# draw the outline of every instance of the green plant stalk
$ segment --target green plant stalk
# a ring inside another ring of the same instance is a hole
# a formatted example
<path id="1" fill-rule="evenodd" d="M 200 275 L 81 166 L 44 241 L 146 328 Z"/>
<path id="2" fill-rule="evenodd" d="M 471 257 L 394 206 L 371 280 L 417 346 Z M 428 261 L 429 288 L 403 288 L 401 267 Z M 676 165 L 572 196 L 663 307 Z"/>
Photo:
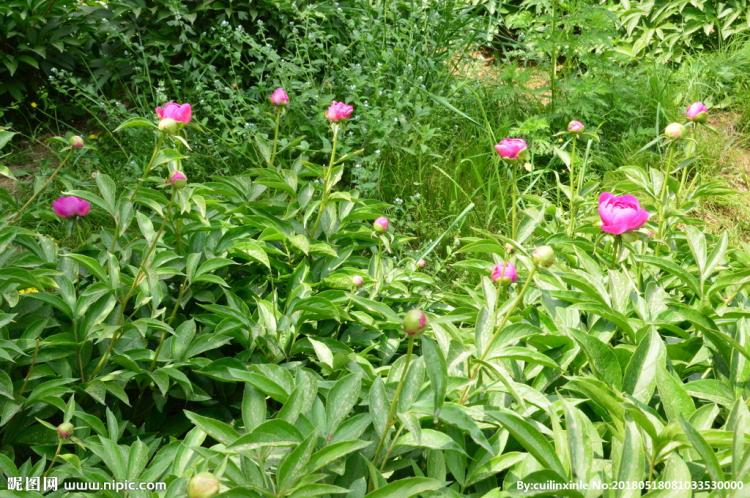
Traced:
<path id="1" fill-rule="evenodd" d="M 577 184 L 575 164 L 577 158 L 576 153 L 577 137 L 573 136 L 572 146 L 570 158 L 569 174 L 570 176 L 570 210 L 569 217 L 570 215 L 568 233 L 569 237 L 573 237 L 575 230 L 576 212 L 577 190 Z"/>
<path id="2" fill-rule="evenodd" d="M 495 331 L 488 342 L 485 349 L 480 356 L 479 360 L 473 370 L 470 370 L 468 382 L 459 399 L 459 404 L 464 404 L 467 398 L 472 382 L 477 376 L 481 368 L 481 364 L 489 353 L 492 345 L 503 330 L 513 312 L 522 301 L 525 294 L 537 271 L 537 267 L 535 265 L 528 274 L 527 278 L 521 289 L 516 295 L 514 300 L 504 315 Z"/>
<path id="3" fill-rule="evenodd" d="M 511 172 L 511 235 L 511 239 L 515 241 L 517 229 L 517 212 L 518 194 L 516 182 L 516 178 L 515 165 L 511 163 L 509 168 Z"/>
<path id="4" fill-rule="evenodd" d="M 554 113 L 556 98 L 557 68 L 556 64 L 558 56 L 558 46 L 554 39 L 556 35 L 558 4 L 558 0 L 552 0 L 552 12 L 551 35 L 555 47 L 550 55 L 551 56 L 550 79 L 550 105 Z"/>
<path id="5" fill-rule="evenodd" d="M 658 234 L 660 238 L 665 239 L 666 221 L 666 212 L 668 201 L 668 185 L 671 174 L 671 165 L 673 157 L 673 148 L 672 144 L 669 144 L 668 149 L 667 156 L 662 174 L 663 174 L 663 181 L 659 197 L 660 198 Z"/>
<path id="6" fill-rule="evenodd" d="M 163 140 L 161 133 L 159 133 L 156 140 L 152 154 L 141 176 L 128 197 L 128 202 L 133 203 L 139 187 L 144 182 L 151 170 L 162 144 Z M 115 252 L 117 242 L 119 239 L 119 221 L 116 217 L 115 222 L 115 227 L 109 251 L 111 253 Z"/>
<path id="7" fill-rule="evenodd" d="M 324 189 L 322 194 L 318 216 L 312 230 L 311 235 L 314 237 L 318 230 L 323 216 L 324 214 L 330 193 L 330 178 L 335 161 L 335 157 L 337 144 L 337 140 L 339 129 L 339 125 L 336 123 L 332 123 L 333 134 L 332 143 L 332 148 L 329 163 L 324 174 Z"/>
<path id="8" fill-rule="evenodd" d="M 158 243 L 165 231 L 173 206 L 176 188 L 173 188 L 171 197 L 166 209 L 165 217 L 158 231 L 143 257 L 129 290 L 119 304 L 120 310 L 118 325 L 116 330 L 105 353 L 100 359 L 91 375 L 91 379 L 95 378 L 96 376 L 106 364 L 115 346 L 121 335 L 124 328 L 125 314 L 125 308 L 140 282 L 145 271 L 146 266 L 156 248 Z"/>
<path id="9" fill-rule="evenodd" d="M 388 433 L 390 429 L 395 422 L 395 416 L 401 392 L 403 388 L 411 361 L 415 336 L 409 336 L 408 341 L 406 359 L 399 382 L 390 405 L 386 420 L 386 424 L 383 432 L 376 447 L 373 461 L 377 461 L 384 444 Z"/>
<path id="10" fill-rule="evenodd" d="M 172 310 L 166 324 L 172 325 L 171 324 L 176 316 L 180 303 L 189 286 L 187 284 L 187 278 L 182 283 L 179 290 L 178 295 Z M 149 369 L 151 372 L 155 369 L 159 356 L 167 335 L 166 330 L 163 330 L 161 334 L 159 342 L 155 351 L 153 359 Z"/>
<path id="11" fill-rule="evenodd" d="M 675 198 L 675 207 L 680 210 L 682 200 L 682 196 L 684 189 L 685 191 L 687 181 L 688 165 L 686 164 L 682 172 L 681 178 Z M 685 138 L 689 139 L 694 137 L 695 133 L 696 125 L 693 123 L 689 128 L 690 132 L 690 136 Z"/>
<path id="12" fill-rule="evenodd" d="M 35 347 L 30 365 L 20 390 L 19 389 L 18 396 L 22 396 L 25 391 L 29 381 L 32 371 L 36 364 L 40 347 L 40 340 L 38 337 L 35 341 Z"/>
<path id="13" fill-rule="evenodd" d="M 50 176 L 46 180 L 40 189 L 32 194 L 32 195 L 20 209 L 13 214 L 9 220 L 9 224 L 18 219 L 21 215 L 33 202 L 40 194 L 46 190 L 46 189 L 57 176 L 74 152 L 71 150 L 59 164 Z"/>
<path id="14" fill-rule="evenodd" d="M 53 458 L 50 463 L 50 466 L 45 471 L 42 475 L 41 478 L 42 480 L 49 474 L 60 455 L 63 442 L 62 439 L 58 438 L 58 443 L 55 454 L 54 454 Z"/>
<path id="15" fill-rule="evenodd" d="M 270 158 L 270 166 L 274 165 L 276 154 L 277 153 L 278 139 L 280 124 L 281 113 L 282 111 L 281 106 L 277 106 L 276 109 L 274 138 L 273 141 L 272 150 Z"/>
<path id="16" fill-rule="evenodd" d="M 622 250 L 623 240 L 621 235 L 615 235 L 614 237 L 612 255 L 611 268 L 616 269 L 619 261 L 621 252 Z"/>

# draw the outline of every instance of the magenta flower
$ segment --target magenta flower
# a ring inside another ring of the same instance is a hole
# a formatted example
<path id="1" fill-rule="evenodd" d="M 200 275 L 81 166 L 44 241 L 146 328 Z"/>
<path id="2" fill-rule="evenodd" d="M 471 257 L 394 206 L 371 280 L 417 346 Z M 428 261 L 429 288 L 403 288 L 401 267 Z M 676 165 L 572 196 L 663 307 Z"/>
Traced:
<path id="1" fill-rule="evenodd" d="M 275 106 L 286 106 L 289 102 L 289 97 L 287 93 L 284 88 L 280 87 L 275 89 L 269 98 L 270 102 Z"/>
<path id="2" fill-rule="evenodd" d="M 598 204 L 598 211 L 602 222 L 601 229 L 605 232 L 615 235 L 619 235 L 626 232 L 636 230 L 645 224 L 649 217 L 649 212 L 642 208 L 637 198 L 631 195 L 616 196 L 608 192 L 604 192 L 600 194 Z"/>
<path id="3" fill-rule="evenodd" d="M 502 158 L 512 160 L 522 159 L 527 149 L 527 144 L 525 140 L 516 138 L 505 138 L 495 145 L 495 149 Z"/>
<path id="4" fill-rule="evenodd" d="M 190 103 L 180 104 L 173 102 L 169 102 L 160 107 L 156 107 L 155 112 L 160 119 L 172 119 L 175 121 L 186 124 L 190 122 L 192 118 L 192 109 Z"/>
<path id="5" fill-rule="evenodd" d="M 708 108 L 704 103 L 698 101 L 693 103 L 687 108 L 686 112 L 686 116 L 688 120 L 696 122 L 702 122 L 706 120 Z"/>
<path id="6" fill-rule="evenodd" d="M 389 226 L 389 221 L 387 217 L 381 216 L 376 219 L 373 223 L 373 227 L 376 232 L 380 233 L 384 233 L 388 230 Z"/>
<path id="7" fill-rule="evenodd" d="M 572 120 L 568 125 L 568 132 L 574 134 L 579 134 L 583 132 L 585 128 L 584 124 L 580 121 L 576 120 Z"/>
<path id="8" fill-rule="evenodd" d="M 176 186 L 182 186 L 187 182 L 187 178 L 185 174 L 178 170 L 172 173 L 169 178 L 168 181 L 171 185 Z"/>
<path id="9" fill-rule="evenodd" d="M 494 282 L 500 281 L 507 284 L 516 282 L 518 278 L 517 270 L 514 264 L 510 262 L 506 263 L 500 263 L 497 264 L 492 267 L 491 278 Z"/>
<path id="10" fill-rule="evenodd" d="M 52 208 L 56 215 L 62 218 L 69 218 L 77 216 L 81 217 L 86 216 L 89 212 L 91 207 L 89 202 L 78 197 L 72 196 L 68 196 L 66 197 L 61 197 L 52 202 Z"/>
<path id="11" fill-rule="evenodd" d="M 353 106 L 347 104 L 342 102 L 333 101 L 325 113 L 325 117 L 332 122 L 337 122 L 343 120 L 348 119 L 352 116 L 353 112 Z"/>

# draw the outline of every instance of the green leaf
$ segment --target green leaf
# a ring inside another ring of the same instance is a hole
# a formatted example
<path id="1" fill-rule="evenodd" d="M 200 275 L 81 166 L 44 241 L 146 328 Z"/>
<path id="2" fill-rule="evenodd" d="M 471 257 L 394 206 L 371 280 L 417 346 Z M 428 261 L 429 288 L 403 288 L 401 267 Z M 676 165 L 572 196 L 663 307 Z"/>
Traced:
<path id="1" fill-rule="evenodd" d="M 643 337 L 631 358 L 625 371 L 623 385 L 623 391 L 628 393 L 640 401 L 648 403 L 653 395 L 656 384 L 656 373 L 658 368 L 664 365 L 665 359 L 665 346 L 656 331 L 652 330 Z"/>
<path id="2" fill-rule="evenodd" d="M 361 387 L 361 378 L 359 374 L 353 373 L 339 379 L 328 394 L 326 405 L 326 414 L 327 424 L 326 433 L 330 435 L 333 434 L 341 422 L 355 406 L 358 400 Z"/>
<path id="3" fill-rule="evenodd" d="M 426 448 L 444 451 L 450 450 L 465 453 L 465 451 L 451 437 L 444 433 L 433 429 L 422 429 L 418 436 L 410 432 L 401 436 L 395 443 L 396 448 L 401 446 Z"/>
<path id="4" fill-rule="evenodd" d="M 428 375 L 433 391 L 433 398 L 434 410 L 436 417 L 439 413 L 444 401 L 447 389 L 448 376 L 447 371 L 447 364 L 444 356 L 439 346 L 435 341 L 422 334 L 422 352 L 426 366 Z"/>
<path id="5" fill-rule="evenodd" d="M 191 422 L 217 441 L 225 445 L 230 445 L 238 439 L 239 433 L 231 426 L 223 422 L 207 417 L 198 414 L 190 411 L 184 410 L 185 414 Z"/>
<path id="6" fill-rule="evenodd" d="M 434 479 L 423 477 L 409 477 L 388 484 L 367 494 L 365 498 L 408 498 L 421 493 L 425 493 L 438 490 L 444 487 L 444 483 Z"/>
<path id="7" fill-rule="evenodd" d="M 302 441 L 303 437 L 297 428 L 291 424 L 282 420 L 276 419 L 264 422 L 257 427 L 250 433 L 242 436 L 229 445 L 228 449 L 238 452 L 244 452 L 258 448 L 268 446 L 281 446 L 296 445 Z"/>
<path id="8" fill-rule="evenodd" d="M 334 443 L 325 447 L 313 454 L 309 461 L 308 470 L 311 473 L 318 471 L 333 462 L 349 454 L 371 445 L 371 441 L 351 440 Z"/>
<path id="9" fill-rule="evenodd" d="M 698 452 L 704 463 L 707 471 L 713 481 L 724 481 L 724 475 L 716 455 L 712 449 L 698 431 L 685 419 L 681 417 L 680 423 L 692 447 Z"/>
<path id="10" fill-rule="evenodd" d="M 643 480 L 645 473 L 645 457 L 642 438 L 637 425 L 634 421 L 628 420 L 625 424 L 625 439 L 622 445 L 622 449 L 619 460 L 619 466 L 617 474 L 617 480 L 624 482 L 638 482 Z M 641 490 L 636 487 L 631 487 L 628 489 L 623 489 L 618 496 L 624 498 L 633 498 L 641 496 Z"/>
<path id="11" fill-rule="evenodd" d="M 277 473 L 277 482 L 280 490 L 285 490 L 294 487 L 299 479 L 305 472 L 305 468 L 315 447 L 318 437 L 317 433 L 314 432 L 292 451 L 286 455 L 279 465 Z"/>
<path id="12" fill-rule="evenodd" d="M 512 412 L 506 411 L 491 410 L 486 413 L 499 422 L 501 426 L 505 429 L 542 465 L 562 476 L 567 475 L 554 449 L 547 439 L 532 425 Z"/>

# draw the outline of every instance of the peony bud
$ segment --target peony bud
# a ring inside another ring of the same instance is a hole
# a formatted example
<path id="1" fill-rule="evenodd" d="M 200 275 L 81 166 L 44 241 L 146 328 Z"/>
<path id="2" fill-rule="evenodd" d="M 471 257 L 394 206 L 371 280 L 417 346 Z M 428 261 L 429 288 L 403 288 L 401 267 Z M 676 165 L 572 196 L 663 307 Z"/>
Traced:
<path id="1" fill-rule="evenodd" d="M 159 119 L 163 120 L 168 118 L 180 123 L 188 124 L 192 118 L 192 109 L 191 104 L 187 103 L 183 104 L 179 104 L 174 102 L 169 102 L 161 106 L 156 108 L 155 111 Z"/>
<path id="2" fill-rule="evenodd" d="M 389 227 L 389 221 L 387 217 L 382 216 L 378 218 L 373 222 L 373 228 L 376 232 L 381 233 L 386 233 Z"/>
<path id="3" fill-rule="evenodd" d="M 501 263 L 497 264 L 492 267 L 491 278 L 494 282 L 500 282 L 506 285 L 517 281 L 518 277 L 517 269 L 513 263 L 510 262 L 506 263 Z"/>
<path id="4" fill-rule="evenodd" d="M 60 439 L 69 439 L 72 435 L 75 429 L 74 425 L 69 422 L 64 422 L 57 426 L 56 431 Z"/>
<path id="5" fill-rule="evenodd" d="M 423 259 L 421 258 L 416 262 L 416 266 L 418 269 L 422 269 L 426 267 L 426 261 Z"/>
<path id="6" fill-rule="evenodd" d="M 495 150 L 503 159 L 511 160 L 526 159 L 528 147 L 525 140 L 517 138 L 505 138 L 495 145 Z"/>
<path id="7" fill-rule="evenodd" d="M 364 283 L 364 279 L 361 275 L 356 275 L 352 277 L 352 285 L 355 287 L 361 287 Z"/>
<path id="8" fill-rule="evenodd" d="M 189 480 L 187 488 L 188 492 L 188 498 L 208 498 L 212 497 L 218 493 L 220 488 L 220 484 L 217 478 L 210 472 L 202 472 L 195 475 Z"/>
<path id="9" fill-rule="evenodd" d="M 173 134 L 177 132 L 179 127 L 178 123 L 175 119 L 171 118 L 164 118 L 159 121 L 158 126 L 159 130 L 165 133 L 169 134 Z"/>
<path id="10" fill-rule="evenodd" d="M 584 124 L 580 121 L 574 120 L 568 124 L 568 132 L 572 134 L 578 134 L 582 133 L 586 129 L 585 128 Z"/>
<path id="11" fill-rule="evenodd" d="M 417 309 L 413 309 L 406 313 L 403 322 L 404 332 L 409 336 L 416 336 L 422 333 L 427 324 L 427 315 L 421 310 Z"/>
<path id="12" fill-rule="evenodd" d="M 278 87 L 280 88 L 276 88 L 270 96 L 269 99 L 272 105 L 277 106 L 286 106 L 289 102 L 289 97 L 287 93 L 284 88 Z"/>
<path id="13" fill-rule="evenodd" d="M 676 140 L 681 138 L 684 132 L 684 127 L 682 124 L 674 122 L 667 125 L 664 131 L 665 136 L 671 139 L 675 139 Z"/>
<path id="14" fill-rule="evenodd" d="M 691 104 L 686 111 L 686 116 L 688 120 L 701 123 L 706 121 L 707 117 L 707 113 L 708 109 L 704 103 L 699 101 Z"/>
<path id="15" fill-rule="evenodd" d="M 69 138 L 69 144 L 71 147 L 79 149 L 84 147 L 84 141 L 82 137 L 78 135 L 74 135 Z"/>
<path id="16" fill-rule="evenodd" d="M 178 170 L 173 172 L 170 176 L 168 180 L 169 183 L 177 188 L 179 188 L 183 186 L 187 183 L 187 179 L 186 175 L 182 172 Z"/>
<path id="17" fill-rule="evenodd" d="M 89 202 L 76 196 L 64 196 L 66 197 L 61 197 L 52 202 L 52 207 L 55 214 L 62 218 L 83 217 L 87 215 L 90 211 L 91 206 Z"/>
<path id="18" fill-rule="evenodd" d="M 555 257 L 554 249 L 550 246 L 544 245 L 546 246 L 540 246 L 534 249 L 532 253 L 532 260 L 535 265 L 541 267 L 546 268 L 550 266 L 554 263 Z"/>

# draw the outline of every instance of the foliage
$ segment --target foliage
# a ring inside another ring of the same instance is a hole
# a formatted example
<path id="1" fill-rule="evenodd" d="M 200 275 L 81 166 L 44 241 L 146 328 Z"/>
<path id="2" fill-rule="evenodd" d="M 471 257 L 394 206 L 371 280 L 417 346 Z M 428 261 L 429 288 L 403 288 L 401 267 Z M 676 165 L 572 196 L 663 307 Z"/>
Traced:
<path id="1" fill-rule="evenodd" d="M 115 133 L 154 141 L 153 152 L 140 157 L 140 180 L 118 185 L 104 173 L 96 174 L 94 188 L 68 190 L 94 205 L 89 217 L 55 222 L 46 204 L 17 208 L 2 227 L 2 354 L 0 420 L 5 475 L 54 476 L 67 481 L 166 481 L 164 496 L 183 496 L 190 477 L 206 470 L 218 476 L 228 496 L 415 496 L 506 496 L 522 482 L 699 481 L 748 481 L 745 436 L 748 345 L 748 254 L 728 246 L 727 236 L 708 238 L 688 215 L 702 197 L 723 192 L 717 182 L 699 183 L 692 175 L 692 142 L 655 141 L 647 145 L 659 159 L 659 168 L 625 167 L 616 190 L 635 193 L 652 214 L 649 226 L 621 237 L 604 236 L 597 227 L 593 195 L 600 187 L 587 174 L 586 146 L 594 136 L 570 137 L 553 149 L 570 171 L 570 185 L 558 179 L 548 194 L 524 193 L 516 239 L 480 229 L 456 244 L 413 240 L 396 219 L 388 233 L 378 235 L 369 226 L 388 206 L 336 187 L 358 152 L 335 154 L 349 123 L 333 124 L 328 164 L 309 160 L 308 147 L 294 137 L 258 144 L 260 159 L 241 174 L 176 187 L 163 179 L 187 167 L 198 125 L 174 135 L 158 131 L 154 122 L 137 116 L 124 122 Z M 406 337 L 400 328 L 403 312 L 418 307 L 428 311 L 429 325 L 422 337 Z M 513 285 L 497 285 L 488 278 L 488 269 L 495 260 L 514 261 L 521 278 Z M 39 219 L 68 226 L 58 239 L 30 227 Z M 540 243 L 554 246 L 558 260 L 549 267 L 530 251 Z M 70 439 L 56 434 L 55 427 L 66 421 L 75 425 Z M 63 161 L 89 151 L 66 146 L 59 150 Z M 441 285 L 432 277 L 442 268 L 453 276 Z M 431 261 L 423 271 L 415 267 L 417 256 Z M 355 274 L 364 277 L 364 287 L 352 285 Z"/>

